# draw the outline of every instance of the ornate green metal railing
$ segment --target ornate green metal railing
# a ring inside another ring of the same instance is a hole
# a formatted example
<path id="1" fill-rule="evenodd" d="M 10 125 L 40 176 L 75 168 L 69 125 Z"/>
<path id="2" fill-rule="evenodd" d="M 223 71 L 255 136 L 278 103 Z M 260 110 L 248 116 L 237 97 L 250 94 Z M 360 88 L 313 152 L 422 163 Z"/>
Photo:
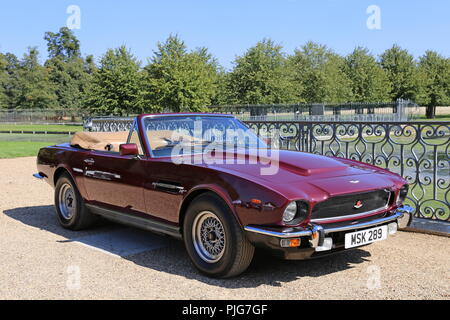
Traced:
<path id="1" fill-rule="evenodd" d="M 347 158 L 372 164 L 389 170 L 399 174 L 407 180 L 410 186 L 407 202 L 416 209 L 415 215 L 419 217 L 444 221 L 450 221 L 450 122 L 394 122 L 316 121 L 270 121 L 254 120 L 244 122 L 259 135 L 275 139 L 280 148 L 317 154 Z M 111 131 L 128 130 L 131 125 L 131 118 L 113 118 L 105 117 L 88 119 L 85 123 L 86 128 L 93 131 Z"/>
<path id="2" fill-rule="evenodd" d="M 275 136 L 279 141 L 280 148 L 352 159 L 375 165 L 397 173 L 404 177 L 410 185 L 410 189 L 407 202 L 415 208 L 417 217 L 450 221 L 450 122 L 346 122 L 332 122 L 284 121 L 246 121 L 247 125 L 262 136 Z"/>

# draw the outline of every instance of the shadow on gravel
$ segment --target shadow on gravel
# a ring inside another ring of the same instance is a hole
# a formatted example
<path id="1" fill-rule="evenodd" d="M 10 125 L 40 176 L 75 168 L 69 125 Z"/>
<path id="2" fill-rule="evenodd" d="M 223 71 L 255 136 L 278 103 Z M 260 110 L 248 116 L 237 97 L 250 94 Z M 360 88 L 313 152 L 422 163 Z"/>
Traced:
<path id="1" fill-rule="evenodd" d="M 290 282 L 302 277 L 318 277 L 352 268 L 354 264 L 358 264 L 369 261 L 370 253 L 360 249 L 354 249 L 326 257 L 308 260 L 293 261 L 278 259 L 263 250 L 257 250 L 250 266 L 245 273 L 235 278 L 222 280 L 209 278 L 201 274 L 193 267 L 185 250 L 183 242 L 161 236 L 156 236 L 165 241 L 166 245 L 163 247 L 131 255 L 122 256 L 122 258 L 147 268 L 184 277 L 188 279 L 196 280 L 209 285 L 227 288 L 253 288 L 263 285 L 280 286 L 284 283 Z M 102 221 L 97 227 L 84 231 L 72 231 L 64 229 L 58 224 L 53 206 L 37 206 L 33 207 L 25 207 L 6 210 L 2 213 L 27 225 L 68 238 L 61 243 L 76 241 L 81 238 L 89 238 L 89 236 L 101 233 L 108 233 L 114 241 L 115 231 L 125 228 L 112 222 Z M 155 237 L 154 233 L 131 229 L 148 234 L 149 237 Z"/>
<path id="2" fill-rule="evenodd" d="M 355 249 L 334 255 L 308 260 L 291 261 L 279 259 L 262 250 L 257 250 L 251 264 L 245 273 L 237 277 L 229 279 L 215 279 L 209 278 L 199 273 L 192 265 L 182 242 L 176 241 L 169 247 L 126 257 L 129 260 L 139 265 L 156 270 L 181 276 L 190 279 L 196 280 L 209 285 L 232 289 L 243 288 L 254 288 L 264 285 L 277 287 L 281 287 L 283 283 L 287 283 L 303 277 L 318 277 L 352 268 L 354 264 L 359 264 L 368 261 L 371 256 L 369 252 L 359 249 Z"/>
<path id="3" fill-rule="evenodd" d="M 88 230 L 78 231 L 73 231 L 62 228 L 58 222 L 55 213 L 55 209 L 53 205 L 44 206 L 22 207 L 3 211 L 4 214 L 24 224 L 59 235 L 69 239 L 77 238 L 100 232 L 112 230 L 119 227 L 118 225 L 105 221 L 100 223 L 94 228 Z"/>

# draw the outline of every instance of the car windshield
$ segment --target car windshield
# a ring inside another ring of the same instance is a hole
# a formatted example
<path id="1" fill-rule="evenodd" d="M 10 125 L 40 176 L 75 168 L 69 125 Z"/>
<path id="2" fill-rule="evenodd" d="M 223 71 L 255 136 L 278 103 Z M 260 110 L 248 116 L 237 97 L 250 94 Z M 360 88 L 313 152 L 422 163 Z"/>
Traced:
<path id="1" fill-rule="evenodd" d="M 242 123 L 233 117 L 221 116 L 209 116 L 188 115 L 184 116 L 170 116 L 144 117 L 143 122 L 150 148 L 154 157 L 159 157 L 184 154 L 203 153 L 207 150 L 218 149 L 226 150 L 238 148 L 267 148 L 267 144 L 260 139 L 254 132 Z"/>

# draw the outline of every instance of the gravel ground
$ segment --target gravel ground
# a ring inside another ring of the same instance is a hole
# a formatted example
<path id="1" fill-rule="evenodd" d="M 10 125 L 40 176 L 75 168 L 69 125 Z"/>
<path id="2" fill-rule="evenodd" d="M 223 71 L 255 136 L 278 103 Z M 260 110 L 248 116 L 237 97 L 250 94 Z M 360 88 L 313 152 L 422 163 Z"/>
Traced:
<path id="1" fill-rule="evenodd" d="M 401 231 L 391 238 L 368 246 L 325 258 L 307 261 L 286 261 L 274 259 L 262 252 L 258 252 L 252 264 L 246 273 L 234 279 L 222 280 L 210 279 L 199 274 L 192 266 L 181 241 L 169 240 L 164 247 L 124 257 L 119 257 L 74 243 L 72 239 L 120 228 L 110 223 L 88 231 L 72 232 L 60 228 L 54 216 L 53 201 L 53 190 L 45 183 L 32 178 L 31 174 L 35 172 L 35 157 L 0 160 L 0 299 L 210 299 L 418 299 L 450 299 L 450 238 Z"/>

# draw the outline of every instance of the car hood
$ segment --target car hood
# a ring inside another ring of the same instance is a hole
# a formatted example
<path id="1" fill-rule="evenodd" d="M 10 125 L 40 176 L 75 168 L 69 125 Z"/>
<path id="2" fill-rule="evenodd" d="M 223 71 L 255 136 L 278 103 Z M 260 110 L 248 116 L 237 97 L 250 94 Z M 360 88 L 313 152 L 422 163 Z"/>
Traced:
<path id="1" fill-rule="evenodd" d="M 237 152 L 225 155 L 230 163 L 213 163 L 206 166 L 218 170 L 225 171 L 264 185 L 273 190 L 283 194 L 288 198 L 312 197 L 319 201 L 336 195 L 360 192 L 377 189 L 391 188 L 395 186 L 401 186 L 405 181 L 398 175 L 374 166 L 351 160 L 293 151 L 277 150 L 279 155 L 271 158 L 263 155 L 251 156 L 243 152 Z"/>

